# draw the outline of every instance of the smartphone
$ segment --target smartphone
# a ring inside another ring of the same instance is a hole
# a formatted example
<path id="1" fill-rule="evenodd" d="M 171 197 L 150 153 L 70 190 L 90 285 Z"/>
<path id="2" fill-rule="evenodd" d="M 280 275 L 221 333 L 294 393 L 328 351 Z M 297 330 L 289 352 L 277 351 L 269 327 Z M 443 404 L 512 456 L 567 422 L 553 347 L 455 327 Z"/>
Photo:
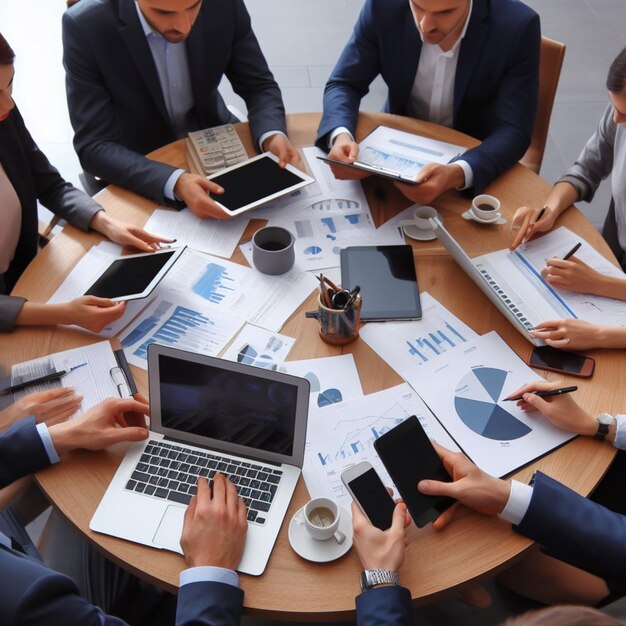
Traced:
<path id="1" fill-rule="evenodd" d="M 594 359 L 580 354 L 565 351 L 554 348 L 550 346 L 541 346 L 533 349 L 528 360 L 528 364 L 532 367 L 549 371 L 559 372 L 573 376 L 582 377 L 591 377 L 594 370 L 595 364 Z"/>
<path id="2" fill-rule="evenodd" d="M 363 513 L 373 525 L 382 530 L 386 530 L 391 527 L 395 504 L 374 468 L 369 462 L 363 461 L 345 470 L 341 476 L 342 481 L 350 494 Z"/>
<path id="3" fill-rule="evenodd" d="M 416 416 L 412 416 L 375 440 L 374 447 L 406 505 L 416 525 L 421 528 L 435 519 L 456 500 L 448 497 L 422 495 L 417 488 L 417 483 L 423 479 L 451 482 L 451 478 Z"/>

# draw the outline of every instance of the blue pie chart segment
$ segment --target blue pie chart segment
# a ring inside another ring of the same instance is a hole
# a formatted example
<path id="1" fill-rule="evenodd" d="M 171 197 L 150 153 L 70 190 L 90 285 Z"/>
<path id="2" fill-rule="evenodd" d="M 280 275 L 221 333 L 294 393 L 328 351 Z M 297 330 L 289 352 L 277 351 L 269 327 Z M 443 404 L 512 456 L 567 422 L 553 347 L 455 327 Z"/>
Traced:
<path id="1" fill-rule="evenodd" d="M 497 404 L 507 377 L 507 372 L 499 369 L 483 367 L 474 369 L 462 379 L 456 389 L 455 396 L 455 409 L 462 422 L 469 428 L 476 433 L 487 438 L 500 441 L 510 441 L 522 437 L 531 432 L 531 428 Z"/>
<path id="2" fill-rule="evenodd" d="M 343 399 L 343 397 L 340 390 L 335 388 L 331 388 L 323 391 L 318 395 L 317 402 L 318 406 L 321 407 L 328 406 L 335 403 L 341 402 Z"/>

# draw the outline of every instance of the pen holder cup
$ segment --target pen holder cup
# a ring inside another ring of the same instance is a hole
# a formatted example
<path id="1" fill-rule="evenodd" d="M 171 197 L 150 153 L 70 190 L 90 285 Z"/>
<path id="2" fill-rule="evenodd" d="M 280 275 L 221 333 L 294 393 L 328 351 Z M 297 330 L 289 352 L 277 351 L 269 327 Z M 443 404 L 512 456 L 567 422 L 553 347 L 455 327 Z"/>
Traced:
<path id="1" fill-rule="evenodd" d="M 305 317 L 316 319 L 319 323 L 319 335 L 325 342 L 335 345 L 345 345 L 352 342 L 358 338 L 359 334 L 360 317 L 362 302 L 360 296 L 357 296 L 353 305 L 346 309 L 333 309 L 325 306 L 318 297 L 318 311 L 309 311 L 305 313 Z"/>

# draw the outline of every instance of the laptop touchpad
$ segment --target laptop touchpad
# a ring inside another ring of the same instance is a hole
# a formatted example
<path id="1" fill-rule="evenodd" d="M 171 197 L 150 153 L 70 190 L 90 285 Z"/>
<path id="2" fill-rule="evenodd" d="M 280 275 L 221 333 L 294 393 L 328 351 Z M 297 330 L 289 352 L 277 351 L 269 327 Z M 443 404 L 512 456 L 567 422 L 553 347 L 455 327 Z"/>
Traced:
<path id="1" fill-rule="evenodd" d="M 155 545 L 177 552 L 182 553 L 180 545 L 180 539 L 183 527 L 184 516 L 186 508 L 175 506 L 168 506 L 164 513 L 156 532 L 153 541 Z"/>

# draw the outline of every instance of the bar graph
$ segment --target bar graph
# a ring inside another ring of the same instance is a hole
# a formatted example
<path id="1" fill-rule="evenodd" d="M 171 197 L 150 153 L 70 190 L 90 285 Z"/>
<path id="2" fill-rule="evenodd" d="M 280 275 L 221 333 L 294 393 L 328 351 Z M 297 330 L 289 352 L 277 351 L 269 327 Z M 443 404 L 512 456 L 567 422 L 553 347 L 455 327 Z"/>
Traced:
<path id="1" fill-rule="evenodd" d="M 442 354 L 462 343 L 466 343 L 468 341 L 461 332 L 448 322 L 444 323 L 443 327 L 432 330 L 423 335 L 410 340 L 406 340 L 409 354 L 417 359 L 419 363 L 426 363 L 433 358 Z"/>
<path id="2" fill-rule="evenodd" d="M 226 268 L 220 264 L 214 263 L 209 263 L 200 277 L 192 284 L 192 291 L 201 297 L 210 302 L 218 304 L 235 290 L 234 279 L 230 277 Z"/>

